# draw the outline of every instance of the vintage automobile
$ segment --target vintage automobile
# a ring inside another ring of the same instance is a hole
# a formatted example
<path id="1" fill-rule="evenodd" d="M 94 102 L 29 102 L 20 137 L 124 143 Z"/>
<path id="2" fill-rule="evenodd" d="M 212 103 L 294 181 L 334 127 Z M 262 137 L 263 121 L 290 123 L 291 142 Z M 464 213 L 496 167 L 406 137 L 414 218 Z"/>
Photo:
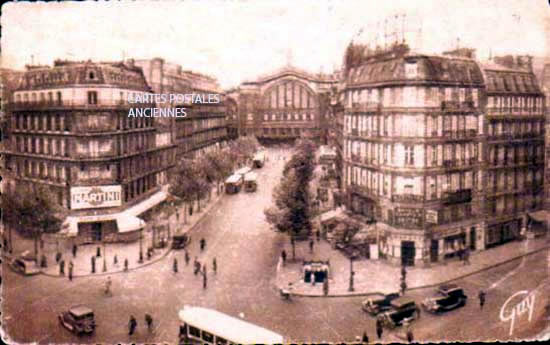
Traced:
<path id="1" fill-rule="evenodd" d="M 466 304 L 467 298 L 462 288 L 455 284 L 449 284 L 445 285 L 441 285 L 438 289 L 436 296 L 425 299 L 422 303 L 423 308 L 428 311 L 435 313 L 447 311 L 455 309 L 463 306 Z"/>
<path id="2" fill-rule="evenodd" d="M 93 310 L 88 307 L 81 305 L 71 307 L 68 311 L 59 314 L 59 320 L 62 325 L 69 330 L 78 335 L 87 334 L 91 334 L 95 329 L 95 323 Z"/>
<path id="3" fill-rule="evenodd" d="M 402 325 L 405 321 L 409 322 L 414 320 L 418 318 L 418 314 L 419 308 L 415 302 L 412 298 L 403 296 L 395 299 L 390 302 L 390 309 L 378 315 L 377 319 L 381 321 L 383 326 L 387 328 L 394 328 Z"/>
<path id="4" fill-rule="evenodd" d="M 34 275 L 40 273 L 40 269 L 37 266 L 35 260 L 31 260 L 27 258 L 23 257 L 14 257 L 16 258 L 12 258 L 9 262 L 9 266 L 16 272 L 20 273 L 24 275 Z"/>
<path id="5" fill-rule="evenodd" d="M 191 239 L 191 237 L 186 234 L 182 234 L 184 235 L 174 235 L 172 238 L 172 249 L 182 249 L 186 247 L 189 243 Z"/>
<path id="6" fill-rule="evenodd" d="M 391 293 L 377 298 L 368 298 L 362 302 L 362 309 L 366 312 L 372 315 L 376 315 L 382 312 L 388 311 L 391 307 L 391 301 L 399 297 L 399 293 Z"/>

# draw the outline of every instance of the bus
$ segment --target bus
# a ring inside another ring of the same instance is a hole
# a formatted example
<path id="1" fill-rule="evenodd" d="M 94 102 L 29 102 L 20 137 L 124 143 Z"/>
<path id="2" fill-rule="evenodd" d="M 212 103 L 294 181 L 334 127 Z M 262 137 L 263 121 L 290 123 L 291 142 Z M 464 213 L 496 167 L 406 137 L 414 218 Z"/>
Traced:
<path id="1" fill-rule="evenodd" d="M 225 184 L 225 189 L 227 194 L 234 194 L 239 192 L 241 188 L 242 182 L 243 184 L 243 179 L 242 175 L 237 174 L 233 174 L 226 179 Z"/>
<path id="2" fill-rule="evenodd" d="M 179 340 L 180 344 L 189 344 L 189 343 L 202 344 L 283 344 L 283 336 L 267 329 L 238 318 L 233 317 L 215 310 L 201 307 L 189 306 L 185 306 L 179 312 L 180 321 Z"/>
<path id="3" fill-rule="evenodd" d="M 244 180 L 244 188 L 246 192 L 253 192 L 257 190 L 257 174 L 253 172 L 250 172 L 245 175 Z"/>
<path id="4" fill-rule="evenodd" d="M 234 175 L 241 175 L 242 177 L 252 170 L 250 167 L 244 167 L 234 172 Z"/>
<path id="5" fill-rule="evenodd" d="M 265 163 L 265 159 L 266 159 L 264 150 L 256 153 L 253 159 L 253 164 L 255 168 L 262 168 Z"/>

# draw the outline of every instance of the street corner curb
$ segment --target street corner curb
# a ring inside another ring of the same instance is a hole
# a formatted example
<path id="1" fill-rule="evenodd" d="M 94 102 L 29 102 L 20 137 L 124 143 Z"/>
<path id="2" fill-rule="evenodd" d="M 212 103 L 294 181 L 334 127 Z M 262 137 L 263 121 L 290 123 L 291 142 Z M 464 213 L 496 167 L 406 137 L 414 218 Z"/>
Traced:
<path id="1" fill-rule="evenodd" d="M 103 276 L 117 274 L 126 273 L 137 270 L 144 267 L 151 265 L 158 262 L 166 257 L 173 249 L 169 248 L 162 254 L 156 258 L 152 260 L 139 265 L 139 266 L 132 267 L 127 270 L 121 269 L 116 271 L 91 273 L 85 274 L 73 275 L 73 279 L 76 278 L 80 278 L 92 276 Z M 39 273 L 47 277 L 56 278 L 63 278 L 68 279 L 68 275 L 58 275 L 42 271 Z"/>
<path id="2" fill-rule="evenodd" d="M 318 294 L 296 293 L 291 293 L 291 296 L 301 297 L 308 298 L 319 298 L 323 297 L 328 298 L 334 298 L 355 297 L 366 297 L 376 295 L 384 295 L 383 293 L 379 292 L 357 292 L 355 293 L 350 293 L 330 294 L 326 295 L 322 294 Z"/>
<path id="3" fill-rule="evenodd" d="M 534 250 L 527 253 L 522 254 L 498 263 L 485 266 L 477 270 L 443 281 L 430 284 L 412 287 L 407 289 L 407 291 L 419 290 L 420 289 L 436 287 L 440 285 L 445 284 L 461 279 L 483 272 L 493 268 L 501 266 L 517 260 L 537 253 L 541 251 L 549 249 L 550 245 L 547 245 L 540 248 Z"/>

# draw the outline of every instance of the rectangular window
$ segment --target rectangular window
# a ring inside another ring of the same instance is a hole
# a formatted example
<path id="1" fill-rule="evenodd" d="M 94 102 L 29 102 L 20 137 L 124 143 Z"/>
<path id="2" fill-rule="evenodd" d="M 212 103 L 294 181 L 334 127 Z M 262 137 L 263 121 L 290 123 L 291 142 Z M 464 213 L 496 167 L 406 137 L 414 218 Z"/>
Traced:
<path id="1" fill-rule="evenodd" d="M 87 95 L 88 97 L 88 104 L 97 104 L 97 92 L 95 91 L 88 91 Z"/>
<path id="2" fill-rule="evenodd" d="M 405 156 L 405 165 L 414 165 L 414 146 L 410 145 L 406 145 L 404 146 Z"/>

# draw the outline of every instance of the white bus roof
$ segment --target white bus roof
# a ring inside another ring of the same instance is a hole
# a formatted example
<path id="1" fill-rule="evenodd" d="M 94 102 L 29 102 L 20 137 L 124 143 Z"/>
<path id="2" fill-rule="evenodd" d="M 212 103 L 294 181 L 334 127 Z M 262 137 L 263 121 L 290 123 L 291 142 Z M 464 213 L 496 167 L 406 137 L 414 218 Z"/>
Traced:
<path id="1" fill-rule="evenodd" d="M 261 151 L 259 152 L 257 152 L 254 156 L 254 160 L 258 159 L 263 160 L 265 156 L 265 152 Z"/>
<path id="2" fill-rule="evenodd" d="M 223 338 L 233 343 L 242 344 L 283 344 L 283 336 L 267 329 L 237 318 L 225 314 L 215 310 L 199 307 L 186 306 L 178 312 L 180 320 L 190 325 L 214 334 Z"/>
<path id="3" fill-rule="evenodd" d="M 226 179 L 225 183 L 236 183 L 240 181 L 241 179 L 241 175 L 239 175 L 235 174 L 230 176 Z"/>
<path id="4" fill-rule="evenodd" d="M 244 175 L 252 170 L 251 169 L 250 167 L 244 167 L 240 169 L 236 171 L 235 171 L 234 175 Z"/>
<path id="5" fill-rule="evenodd" d="M 244 176 L 244 180 L 247 181 L 253 181 L 257 180 L 257 174 L 254 172 L 250 172 L 248 173 Z"/>

